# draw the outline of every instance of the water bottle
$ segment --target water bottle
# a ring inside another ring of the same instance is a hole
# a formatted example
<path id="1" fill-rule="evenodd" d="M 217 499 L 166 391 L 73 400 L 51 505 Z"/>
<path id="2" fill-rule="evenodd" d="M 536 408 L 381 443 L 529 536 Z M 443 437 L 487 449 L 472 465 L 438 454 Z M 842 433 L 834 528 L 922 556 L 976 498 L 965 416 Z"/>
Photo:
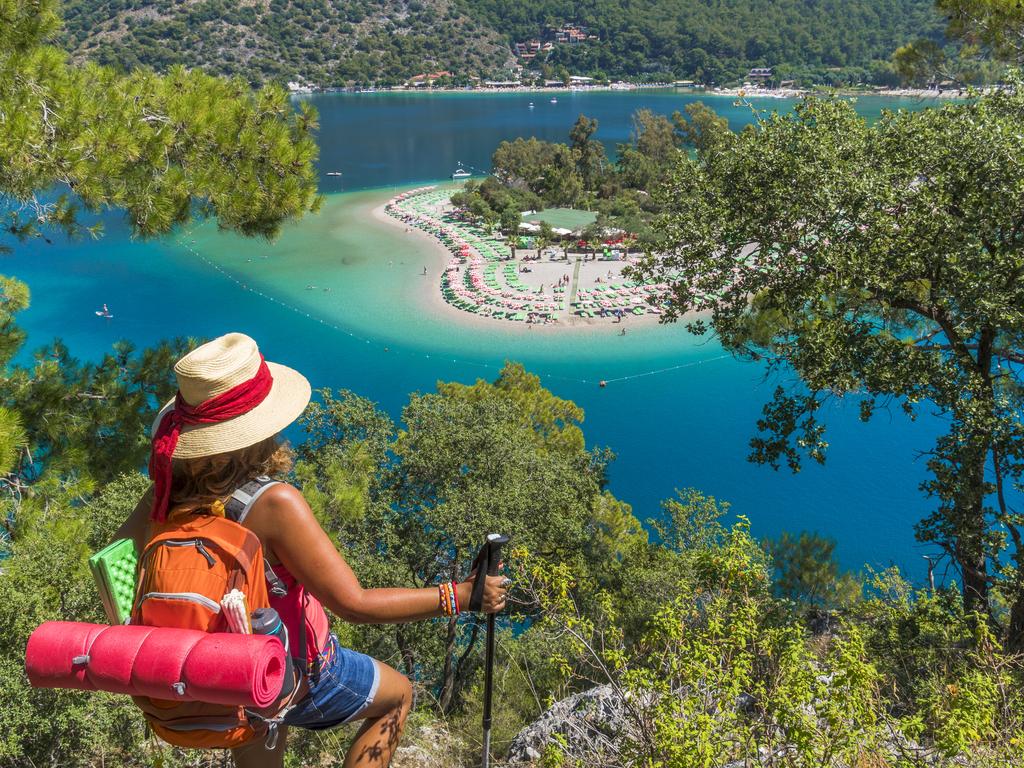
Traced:
<path id="1" fill-rule="evenodd" d="M 286 658 L 288 654 L 288 637 L 287 630 L 275 608 L 261 608 L 252 612 L 251 619 L 253 634 L 270 635 L 277 636 L 285 650 Z"/>

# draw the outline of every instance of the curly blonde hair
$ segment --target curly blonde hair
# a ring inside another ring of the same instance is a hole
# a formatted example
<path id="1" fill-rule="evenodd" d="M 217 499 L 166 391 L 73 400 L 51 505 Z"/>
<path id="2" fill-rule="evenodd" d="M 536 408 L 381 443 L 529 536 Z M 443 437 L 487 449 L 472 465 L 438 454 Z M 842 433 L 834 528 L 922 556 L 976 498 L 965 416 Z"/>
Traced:
<path id="1" fill-rule="evenodd" d="M 170 506 L 176 514 L 190 513 L 206 508 L 218 500 L 225 502 L 234 491 L 253 478 L 261 475 L 278 476 L 285 475 L 292 469 L 294 458 L 293 453 L 288 445 L 280 443 L 276 436 L 245 448 L 230 452 L 186 460 L 175 460 L 172 465 L 173 479 L 170 501 Z"/>

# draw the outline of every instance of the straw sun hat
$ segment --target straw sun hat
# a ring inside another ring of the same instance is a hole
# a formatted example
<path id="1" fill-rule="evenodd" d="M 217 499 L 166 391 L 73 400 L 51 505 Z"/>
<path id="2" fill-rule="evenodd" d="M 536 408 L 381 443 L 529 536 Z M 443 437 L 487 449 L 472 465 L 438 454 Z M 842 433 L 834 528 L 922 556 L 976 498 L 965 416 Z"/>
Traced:
<path id="1" fill-rule="evenodd" d="M 187 424 L 182 427 L 173 455 L 177 459 L 188 459 L 235 451 L 255 444 L 278 433 L 298 418 L 310 400 L 311 388 L 306 378 L 293 369 L 268 361 L 267 366 L 273 378 L 272 388 L 263 401 L 247 412 L 219 423 L 203 424 Z M 188 405 L 195 406 L 253 378 L 259 369 L 261 358 L 256 342 L 245 334 L 230 333 L 200 346 L 179 360 L 174 367 L 180 393 Z M 162 419 L 175 406 L 173 398 L 159 412 L 151 429 L 155 436 Z"/>

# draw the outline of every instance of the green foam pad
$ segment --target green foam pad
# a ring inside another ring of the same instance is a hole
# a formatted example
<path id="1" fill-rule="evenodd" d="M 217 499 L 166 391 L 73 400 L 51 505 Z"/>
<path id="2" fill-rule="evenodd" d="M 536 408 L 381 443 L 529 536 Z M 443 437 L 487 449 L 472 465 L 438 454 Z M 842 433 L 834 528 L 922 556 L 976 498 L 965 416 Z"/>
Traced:
<path id="1" fill-rule="evenodd" d="M 133 539 L 119 539 L 89 558 L 89 564 L 108 618 L 112 624 L 123 624 L 130 615 L 134 598 L 136 582 L 136 569 L 138 558 Z"/>

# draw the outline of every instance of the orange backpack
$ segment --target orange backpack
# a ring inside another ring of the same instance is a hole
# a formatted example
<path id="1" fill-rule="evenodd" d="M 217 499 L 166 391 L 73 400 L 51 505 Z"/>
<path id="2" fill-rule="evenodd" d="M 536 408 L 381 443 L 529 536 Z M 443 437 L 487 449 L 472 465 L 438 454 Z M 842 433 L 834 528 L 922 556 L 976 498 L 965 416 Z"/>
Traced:
<path id="1" fill-rule="evenodd" d="M 166 523 L 154 523 L 151 536 L 140 557 L 136 595 L 129 623 L 150 626 L 195 629 L 210 632 L 229 632 L 219 600 L 234 588 L 244 592 L 249 611 L 269 607 L 267 581 L 277 595 L 285 588 L 264 559 L 259 537 L 240 523 L 257 496 L 274 482 L 261 477 L 238 490 L 227 506 L 227 517 L 217 503 L 209 513 L 170 514 Z M 240 707 L 194 702 L 165 701 L 146 697 L 133 697 L 156 735 L 175 746 L 195 748 L 234 748 L 247 742 L 264 730 L 265 719 Z M 285 694 L 290 693 L 294 681 L 287 681 Z"/>

